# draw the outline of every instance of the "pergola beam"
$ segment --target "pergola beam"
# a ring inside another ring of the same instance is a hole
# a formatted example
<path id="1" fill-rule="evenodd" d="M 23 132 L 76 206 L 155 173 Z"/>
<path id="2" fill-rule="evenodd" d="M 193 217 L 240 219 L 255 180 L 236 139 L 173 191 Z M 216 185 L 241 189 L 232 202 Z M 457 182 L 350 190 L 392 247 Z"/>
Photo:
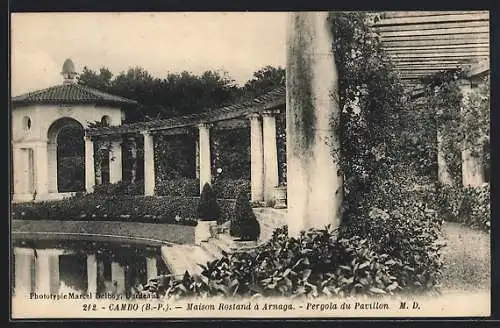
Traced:
<path id="1" fill-rule="evenodd" d="M 384 32 L 383 37 L 418 37 L 422 36 L 451 35 L 471 34 L 482 33 L 489 33 L 489 26 L 481 26 L 477 27 L 468 27 L 450 28 L 446 28 L 421 30 L 417 28 L 412 30 L 400 31 L 401 30 L 394 31 L 390 31 Z"/>
<path id="2" fill-rule="evenodd" d="M 444 22 L 439 22 L 428 24 L 422 24 L 414 25 L 416 24 L 393 26 L 375 26 L 376 30 L 383 32 L 409 31 L 418 30 L 426 30 L 445 29 L 452 28 L 475 27 L 489 27 L 488 19 L 479 19 L 479 20 L 456 22 Z"/>
<path id="3" fill-rule="evenodd" d="M 470 13 L 472 12 L 465 13 L 446 15 L 424 16 L 412 16 L 393 18 L 383 19 L 379 22 L 373 25 L 376 26 L 406 25 L 413 24 L 425 24 L 435 22 L 453 22 L 474 21 L 480 19 L 484 19 L 489 20 L 489 12 L 485 11 L 480 11 L 476 13 Z"/>

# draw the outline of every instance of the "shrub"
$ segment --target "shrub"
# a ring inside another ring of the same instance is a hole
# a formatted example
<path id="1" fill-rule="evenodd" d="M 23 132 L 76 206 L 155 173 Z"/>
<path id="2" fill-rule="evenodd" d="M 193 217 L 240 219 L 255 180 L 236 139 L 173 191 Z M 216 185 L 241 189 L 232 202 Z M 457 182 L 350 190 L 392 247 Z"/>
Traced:
<path id="1" fill-rule="evenodd" d="M 490 186 L 486 184 L 480 187 L 471 187 L 465 188 L 446 186 L 439 189 L 437 200 L 438 202 L 440 214 L 444 216 L 447 221 L 461 223 L 473 228 L 480 229 L 486 231 L 490 231 L 491 227 L 490 198 Z"/>
<path id="2" fill-rule="evenodd" d="M 217 201 L 216 196 L 211 187 L 209 183 L 205 183 L 202 190 L 198 207 L 198 218 L 202 221 L 211 221 L 215 220 L 219 221 L 221 212 L 220 207 Z"/>
<path id="3" fill-rule="evenodd" d="M 331 228 L 309 230 L 304 232 L 297 238 L 288 238 L 285 226 L 274 231 L 272 239 L 257 249 L 245 252 L 237 252 L 230 255 L 224 253 L 221 258 L 203 265 L 201 276 L 192 276 L 187 271 L 181 280 L 168 275 L 160 279 L 160 283 L 153 288 L 147 286 L 150 292 L 167 297 L 218 296 L 229 297 L 248 297 L 258 295 L 266 297 L 280 296 L 293 298 L 331 296 L 345 297 L 365 295 L 375 297 L 382 295 L 413 293 L 415 289 L 430 290 L 429 286 L 408 283 L 408 272 L 411 268 L 401 269 L 405 261 L 390 254 L 378 252 L 379 247 L 372 239 L 359 236 L 341 236 Z"/>
<path id="4" fill-rule="evenodd" d="M 96 194 L 109 197 L 109 196 L 132 195 L 144 195 L 144 181 L 137 181 L 133 182 L 127 181 L 119 181 L 121 182 L 96 185 L 94 188 L 94 194 Z"/>
<path id="5" fill-rule="evenodd" d="M 231 221 L 230 228 L 230 236 L 237 237 L 244 241 L 254 241 L 258 239 L 260 234 L 260 226 L 258 222 L 251 206 L 246 192 L 241 190 L 237 197 L 234 210 L 234 216 Z"/>
<path id="6" fill-rule="evenodd" d="M 213 184 L 213 189 L 218 198 L 227 199 L 236 199 L 239 192 L 244 190 L 246 193 L 250 193 L 250 180 L 244 179 L 238 179 L 218 178 Z"/>
<path id="7" fill-rule="evenodd" d="M 126 195 L 108 197 L 92 194 L 77 196 L 59 201 L 41 202 L 30 202 L 13 204 L 11 210 L 12 219 L 41 220 L 93 220 L 164 223 L 196 225 L 197 209 L 199 198 L 195 197 L 190 198 L 182 197 L 169 197 L 165 196 L 159 197 L 130 196 Z M 220 220 L 224 222 L 231 218 L 235 200 L 219 200 L 221 211 Z"/>
<path id="8" fill-rule="evenodd" d="M 161 196 L 184 197 L 195 197 L 199 196 L 199 180 L 190 178 L 178 178 L 174 179 L 157 179 L 155 187 L 155 194 Z"/>

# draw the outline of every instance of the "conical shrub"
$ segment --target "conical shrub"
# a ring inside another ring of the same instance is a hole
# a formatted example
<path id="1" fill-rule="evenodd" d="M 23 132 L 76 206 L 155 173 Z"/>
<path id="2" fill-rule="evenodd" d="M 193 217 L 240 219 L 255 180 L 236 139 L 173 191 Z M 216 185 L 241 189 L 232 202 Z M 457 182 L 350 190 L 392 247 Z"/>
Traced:
<path id="1" fill-rule="evenodd" d="M 198 207 L 198 218 L 202 221 L 214 221 L 219 219 L 221 211 L 218 203 L 217 202 L 216 196 L 211 187 L 209 183 L 205 183 L 202 190 Z"/>
<path id="2" fill-rule="evenodd" d="M 260 235 L 260 225 L 257 220 L 249 201 L 246 191 L 240 191 L 237 196 L 233 217 L 230 226 L 230 235 L 239 238 L 243 241 L 254 241 L 258 239 Z"/>

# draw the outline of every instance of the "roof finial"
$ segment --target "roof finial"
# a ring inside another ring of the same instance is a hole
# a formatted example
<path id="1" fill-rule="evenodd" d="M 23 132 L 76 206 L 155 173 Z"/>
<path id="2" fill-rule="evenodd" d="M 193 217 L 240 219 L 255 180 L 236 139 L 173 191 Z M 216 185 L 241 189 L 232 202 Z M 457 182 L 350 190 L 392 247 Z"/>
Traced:
<path id="1" fill-rule="evenodd" d="M 74 64 L 70 58 L 69 58 L 65 60 L 65 61 L 62 68 L 62 72 L 61 73 L 64 79 L 64 84 L 70 84 L 74 83 L 74 77 L 77 75 Z"/>

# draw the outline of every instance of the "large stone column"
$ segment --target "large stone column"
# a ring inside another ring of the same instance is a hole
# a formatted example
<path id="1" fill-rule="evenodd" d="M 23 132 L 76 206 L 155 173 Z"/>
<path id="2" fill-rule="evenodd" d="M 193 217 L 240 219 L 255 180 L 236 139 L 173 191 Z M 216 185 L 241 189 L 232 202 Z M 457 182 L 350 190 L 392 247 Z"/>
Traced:
<path id="1" fill-rule="evenodd" d="M 123 294 L 125 291 L 125 272 L 123 267 L 122 267 L 120 263 L 116 262 L 112 262 L 111 265 L 111 276 L 113 284 L 114 285 L 116 285 L 116 290 L 115 290 L 117 294 Z"/>
<path id="2" fill-rule="evenodd" d="M 279 181 L 277 149 L 276 128 L 276 122 L 275 115 L 280 111 L 265 111 L 263 114 L 263 149 L 264 171 L 264 202 L 268 203 L 274 200 L 274 188 L 278 186 Z"/>
<path id="3" fill-rule="evenodd" d="M 57 144 L 56 140 L 48 143 L 47 151 L 48 153 L 48 189 L 49 193 L 58 193 L 58 181 L 57 176 L 58 172 L 57 167 L 58 169 L 57 160 Z"/>
<path id="4" fill-rule="evenodd" d="M 35 146 L 34 153 L 35 168 L 36 186 L 36 199 L 42 199 L 48 195 L 48 161 L 47 146 L 47 142 L 40 142 Z"/>
<path id="5" fill-rule="evenodd" d="M 94 156 L 94 144 L 89 135 L 84 137 L 85 143 L 85 182 L 86 192 L 89 193 L 93 192 L 95 185 L 95 179 Z"/>
<path id="6" fill-rule="evenodd" d="M 210 128 L 208 124 L 203 123 L 203 124 L 198 125 L 199 133 L 199 161 L 200 183 L 200 194 L 205 183 L 211 184 L 211 164 L 210 141 Z"/>
<path id="7" fill-rule="evenodd" d="M 255 113 L 250 115 L 249 114 L 250 123 L 251 145 L 251 198 L 252 202 L 264 202 L 264 154 L 263 141 L 262 122 L 260 116 Z"/>
<path id="8" fill-rule="evenodd" d="M 39 249 L 36 251 L 35 264 L 36 286 L 37 293 L 54 293 L 58 292 L 59 286 L 59 259 L 60 251 L 51 249 Z"/>
<path id="9" fill-rule="evenodd" d="M 15 283 L 15 295 L 20 297 L 27 298 L 29 294 L 33 289 L 31 284 L 32 280 L 31 276 L 32 268 L 34 264 L 34 253 L 33 249 L 25 248 L 20 248 L 14 247 L 15 265 L 14 271 Z"/>
<path id="10" fill-rule="evenodd" d="M 123 171 L 122 166 L 122 142 L 121 138 L 112 140 L 111 141 L 110 156 L 109 171 L 110 179 L 110 183 L 116 183 L 122 181 L 122 175 Z"/>
<path id="11" fill-rule="evenodd" d="M 97 264 L 96 255 L 92 254 L 87 256 L 87 292 L 92 294 L 94 298 L 97 292 L 97 279 L 98 275 Z"/>
<path id="12" fill-rule="evenodd" d="M 146 260 L 146 270 L 148 282 L 149 282 L 149 280 L 157 277 L 158 276 L 157 263 L 157 258 L 154 256 L 150 257 L 147 257 Z"/>
<path id="13" fill-rule="evenodd" d="M 462 183 L 464 187 L 476 187 L 480 186 L 485 182 L 484 173 L 481 156 L 480 156 L 482 148 L 474 150 L 468 146 L 466 140 L 464 140 L 464 146 L 461 154 L 462 162 Z M 460 88 L 462 96 L 461 112 L 462 120 L 465 120 L 465 114 L 464 109 L 468 104 L 469 94 L 472 92 L 471 81 L 462 81 Z M 469 131 L 465 130 L 466 138 L 467 140 Z"/>
<path id="14" fill-rule="evenodd" d="M 155 189 L 155 174 L 154 151 L 154 136 L 147 131 L 142 133 L 144 137 L 144 193 L 146 196 L 150 196 L 154 195 Z"/>
<path id="15" fill-rule="evenodd" d="M 340 145 L 339 134 L 339 119 L 341 111 L 338 101 L 338 77 L 332 47 L 334 40 L 331 30 L 327 12 L 298 12 L 289 14 L 287 48 L 286 114 L 287 124 L 287 175 L 288 231 L 290 236 L 298 236 L 301 230 L 311 228 L 323 228 L 329 224 L 334 228 L 340 225 L 343 192 L 343 177 L 340 169 L 339 156 Z"/>

